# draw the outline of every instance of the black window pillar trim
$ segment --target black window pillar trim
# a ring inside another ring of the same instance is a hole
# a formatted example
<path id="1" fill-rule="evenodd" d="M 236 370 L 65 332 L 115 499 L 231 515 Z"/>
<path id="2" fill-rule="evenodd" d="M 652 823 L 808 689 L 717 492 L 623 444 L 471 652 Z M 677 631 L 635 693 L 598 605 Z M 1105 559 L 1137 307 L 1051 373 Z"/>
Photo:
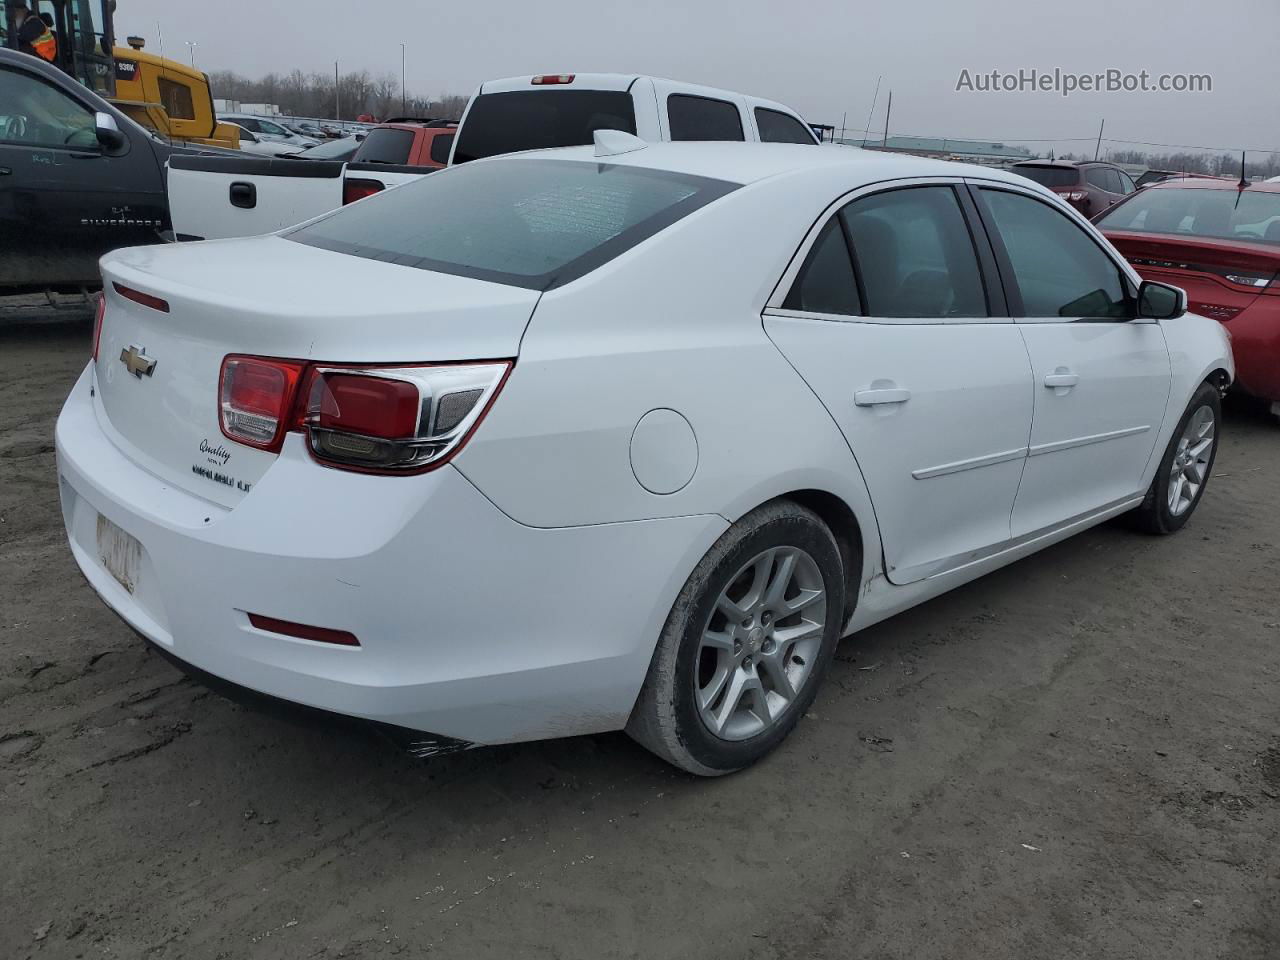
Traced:
<path id="1" fill-rule="evenodd" d="M 980 189 L 972 183 L 965 183 L 963 192 L 968 195 L 971 204 L 981 224 L 993 257 L 1000 288 L 1003 293 L 1008 317 L 1025 317 L 1025 305 L 1016 281 L 1011 259 L 1002 237 L 995 225 L 994 218 Z"/>

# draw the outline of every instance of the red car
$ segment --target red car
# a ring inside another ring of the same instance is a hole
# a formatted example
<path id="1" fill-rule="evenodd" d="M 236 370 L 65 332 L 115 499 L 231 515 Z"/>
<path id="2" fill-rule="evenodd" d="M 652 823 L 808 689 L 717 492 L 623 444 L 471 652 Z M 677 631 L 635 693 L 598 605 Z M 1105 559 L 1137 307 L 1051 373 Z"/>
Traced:
<path id="1" fill-rule="evenodd" d="M 1218 320 L 1230 331 L 1237 369 L 1237 383 L 1245 392 L 1270 402 L 1272 412 L 1280 416 L 1280 183 L 1239 184 L 1212 179 L 1182 179 L 1163 182 L 1143 189 L 1093 220 L 1144 278 L 1185 288 L 1191 311 Z"/>

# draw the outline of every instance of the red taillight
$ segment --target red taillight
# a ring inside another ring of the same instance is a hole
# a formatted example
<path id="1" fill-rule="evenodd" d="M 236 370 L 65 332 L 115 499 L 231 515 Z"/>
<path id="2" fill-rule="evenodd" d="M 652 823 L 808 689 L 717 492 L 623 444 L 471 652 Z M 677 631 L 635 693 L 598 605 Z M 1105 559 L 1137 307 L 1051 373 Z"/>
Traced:
<path id="1" fill-rule="evenodd" d="M 576 74 L 560 74 L 558 75 L 541 75 L 532 77 L 531 84 L 536 85 L 548 85 L 571 84 L 575 78 Z"/>
<path id="2" fill-rule="evenodd" d="M 343 193 L 343 205 L 349 204 L 375 194 L 385 189 L 385 185 L 381 182 L 373 179 L 355 178 L 348 178 L 344 180 Z"/>
<path id="3" fill-rule="evenodd" d="M 319 642 L 347 646 L 360 646 L 358 639 L 350 632 L 302 624 L 249 613 L 248 618 L 252 626 L 263 631 Z"/>
<path id="4" fill-rule="evenodd" d="M 219 393 L 219 416 L 222 431 L 230 440 L 278 453 L 285 433 L 290 430 L 298 385 L 305 367 L 303 362 L 231 355 L 224 359 L 220 376 Z"/>
<path id="5" fill-rule="evenodd" d="M 100 293 L 97 298 L 94 327 L 92 357 L 95 362 L 98 358 L 101 335 L 105 311 L 105 295 Z"/>
<path id="6" fill-rule="evenodd" d="M 158 311 L 166 313 L 170 312 L 170 307 L 167 301 L 158 297 L 136 290 L 118 283 L 113 283 L 113 287 L 117 294 L 125 298 Z"/>
<path id="7" fill-rule="evenodd" d="M 332 373 L 323 378 L 325 388 L 321 393 L 315 424 L 321 428 L 389 439 L 413 437 L 418 429 L 421 410 L 419 389 L 412 382 L 355 374 Z"/>
<path id="8" fill-rule="evenodd" d="M 442 465 L 461 449 L 487 412 L 510 371 L 513 361 L 408 365 L 340 366 L 229 354 L 223 361 L 219 385 L 219 414 L 222 431 L 230 440 L 278 453 L 286 432 L 304 430 L 314 459 L 329 466 L 379 473 L 418 473 Z"/>

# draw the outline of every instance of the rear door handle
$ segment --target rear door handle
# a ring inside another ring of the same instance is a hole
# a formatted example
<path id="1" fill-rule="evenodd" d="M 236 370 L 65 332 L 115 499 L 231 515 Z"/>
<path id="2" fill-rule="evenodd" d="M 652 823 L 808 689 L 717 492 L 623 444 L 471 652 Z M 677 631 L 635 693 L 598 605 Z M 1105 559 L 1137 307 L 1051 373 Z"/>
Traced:
<path id="1" fill-rule="evenodd" d="M 909 400 L 911 395 L 910 390 L 896 387 L 881 387 L 860 390 L 855 393 L 854 401 L 856 406 L 873 406 L 877 405 L 903 403 Z"/>
<path id="2" fill-rule="evenodd" d="M 1079 380 L 1079 376 L 1065 368 L 1059 367 L 1053 373 L 1046 375 L 1044 382 L 1045 388 L 1071 388 L 1078 384 Z"/>

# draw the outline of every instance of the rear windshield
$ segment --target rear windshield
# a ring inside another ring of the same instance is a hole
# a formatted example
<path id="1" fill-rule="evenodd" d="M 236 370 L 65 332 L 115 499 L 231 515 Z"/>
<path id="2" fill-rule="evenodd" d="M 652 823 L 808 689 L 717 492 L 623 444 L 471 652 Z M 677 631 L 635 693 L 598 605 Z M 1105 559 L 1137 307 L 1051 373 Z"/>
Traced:
<path id="1" fill-rule="evenodd" d="M 548 89 L 485 94 L 475 98 L 460 129 L 454 156 L 454 164 L 511 152 L 590 144 L 596 129 L 612 129 L 634 134 L 636 130 L 632 96 L 624 91 Z"/>
<path id="2" fill-rule="evenodd" d="M 1105 229 L 1257 242 L 1280 245 L 1280 193 L 1249 190 L 1157 187 L 1142 191 L 1110 210 L 1097 221 L 1099 227 Z"/>
<path id="3" fill-rule="evenodd" d="M 405 165 L 409 163 L 410 152 L 414 142 L 414 132 L 393 128 L 375 128 L 370 131 L 360 146 L 354 159 L 359 162 Z"/>
<path id="4" fill-rule="evenodd" d="M 614 164 L 563 160 L 506 159 L 446 169 L 349 206 L 285 234 L 290 240 L 361 257 L 545 291 L 581 277 L 704 205 L 736 189 L 738 184 L 675 173 Z"/>
<path id="5" fill-rule="evenodd" d="M 1079 182 L 1080 174 L 1077 168 L 1014 165 L 1008 169 L 1013 172 L 1049 188 L 1074 186 Z"/>
<path id="6" fill-rule="evenodd" d="M 326 160 L 333 160 L 337 159 L 346 160 L 352 157 L 360 145 L 360 141 L 353 137 L 346 137 L 339 139 L 325 142 L 304 150 L 295 156 L 299 158 Z"/>

